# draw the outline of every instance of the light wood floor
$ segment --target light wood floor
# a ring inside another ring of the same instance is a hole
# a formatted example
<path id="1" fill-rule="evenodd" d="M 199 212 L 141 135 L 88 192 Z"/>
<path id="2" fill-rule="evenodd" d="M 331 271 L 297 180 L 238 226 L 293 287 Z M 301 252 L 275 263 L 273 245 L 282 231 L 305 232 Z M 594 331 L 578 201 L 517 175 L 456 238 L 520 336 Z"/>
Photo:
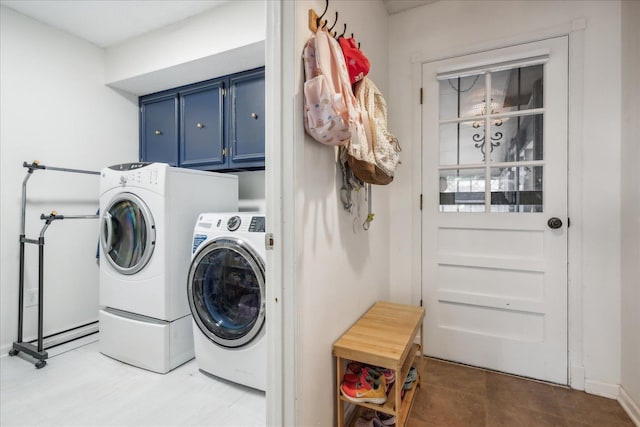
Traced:
<path id="1" fill-rule="evenodd" d="M 118 362 L 99 353 L 96 339 L 91 344 L 54 356 L 50 355 L 47 366 L 39 370 L 19 356 L 13 357 L 3 356 L 0 360 L 0 425 L 4 427 L 15 426 L 232 426 L 244 427 L 265 425 L 266 409 L 264 393 L 215 378 L 200 372 L 194 359 L 164 375 L 147 371 Z"/>

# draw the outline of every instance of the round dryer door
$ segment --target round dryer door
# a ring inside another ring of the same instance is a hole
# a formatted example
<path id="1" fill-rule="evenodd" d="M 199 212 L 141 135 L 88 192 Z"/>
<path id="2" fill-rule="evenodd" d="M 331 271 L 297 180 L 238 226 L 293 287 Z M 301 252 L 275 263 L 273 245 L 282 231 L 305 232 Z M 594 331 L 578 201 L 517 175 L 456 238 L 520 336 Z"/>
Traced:
<path id="1" fill-rule="evenodd" d="M 202 332 L 213 342 L 226 347 L 239 347 L 248 343 L 257 336 L 263 326 L 265 318 L 265 271 L 263 259 L 245 241 L 229 237 L 225 237 L 212 240 L 201 249 L 193 260 L 189 271 L 188 288 L 188 297 L 193 317 Z"/>
<path id="2" fill-rule="evenodd" d="M 141 199 L 132 193 L 122 193 L 112 200 L 102 217 L 100 238 L 103 257 L 107 259 L 110 265 L 118 272 L 128 275 L 134 274 L 141 270 L 148 262 L 155 248 L 155 225 L 149 209 Z"/>

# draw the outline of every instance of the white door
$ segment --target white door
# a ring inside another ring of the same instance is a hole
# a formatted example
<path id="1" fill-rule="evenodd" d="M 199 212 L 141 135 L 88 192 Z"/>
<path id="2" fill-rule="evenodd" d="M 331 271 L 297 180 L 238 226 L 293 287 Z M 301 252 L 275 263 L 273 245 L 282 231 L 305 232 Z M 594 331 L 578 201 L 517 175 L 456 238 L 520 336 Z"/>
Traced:
<path id="1" fill-rule="evenodd" d="M 561 37 L 542 41 L 423 64 L 422 161 L 422 188 L 424 199 L 422 214 L 422 291 L 425 308 L 425 355 L 567 385 L 567 107 L 568 74 L 567 37 Z"/>

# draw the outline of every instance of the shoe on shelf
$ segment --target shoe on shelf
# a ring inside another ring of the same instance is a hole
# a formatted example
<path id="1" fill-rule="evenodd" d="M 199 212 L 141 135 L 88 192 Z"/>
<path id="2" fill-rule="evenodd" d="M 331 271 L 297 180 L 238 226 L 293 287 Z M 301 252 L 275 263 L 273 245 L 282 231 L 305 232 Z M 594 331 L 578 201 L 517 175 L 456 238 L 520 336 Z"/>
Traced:
<path id="1" fill-rule="evenodd" d="M 378 411 L 376 411 L 376 416 L 380 421 L 383 427 L 384 426 L 394 426 L 396 422 L 396 417 L 393 415 L 388 414 Z"/>
<path id="2" fill-rule="evenodd" d="M 409 390 L 413 387 L 413 383 L 417 380 L 417 371 L 415 367 L 411 367 L 411 368 L 404 383 L 403 388 L 405 390 Z"/>
<path id="3" fill-rule="evenodd" d="M 392 384 L 395 380 L 395 375 L 394 370 L 386 368 L 377 368 L 377 371 L 384 375 L 385 381 L 387 385 L 388 385 Z"/>
<path id="4" fill-rule="evenodd" d="M 381 420 L 378 417 L 376 412 L 370 409 L 364 410 L 356 421 L 354 427 L 385 427 Z"/>
<path id="5" fill-rule="evenodd" d="M 384 427 L 384 426 L 381 422 L 381 421 L 376 418 L 371 418 L 373 419 L 368 420 L 362 417 L 360 417 L 356 420 L 355 425 L 355 427 Z"/>
<path id="6" fill-rule="evenodd" d="M 384 384 L 373 384 L 366 381 L 359 381 L 354 383 L 348 382 L 343 382 L 340 387 L 341 393 L 346 399 L 354 402 L 382 404 L 386 402 L 387 398 Z"/>
<path id="7" fill-rule="evenodd" d="M 360 375 L 363 370 L 374 370 L 370 374 L 376 380 L 378 375 L 384 375 L 386 385 L 392 384 L 395 380 L 395 375 L 394 370 L 380 367 L 363 364 L 355 361 L 352 361 L 347 364 L 345 377 L 345 381 L 353 382 L 352 380 L 356 378 L 350 374 Z"/>
<path id="8" fill-rule="evenodd" d="M 416 368 L 412 366 L 409 371 L 407 378 L 411 380 L 412 382 L 416 380 L 418 375 L 417 374 L 417 370 Z"/>
<path id="9" fill-rule="evenodd" d="M 359 374 L 351 373 L 346 373 L 343 378 L 343 382 L 352 383 L 363 382 L 367 382 L 373 385 L 377 386 L 382 385 L 385 389 L 386 385 L 385 377 L 380 373 L 374 369 L 370 367 L 365 367 L 360 370 Z"/>
<path id="10" fill-rule="evenodd" d="M 361 363 L 353 361 L 347 364 L 346 373 L 349 374 L 360 374 L 364 366 Z"/>

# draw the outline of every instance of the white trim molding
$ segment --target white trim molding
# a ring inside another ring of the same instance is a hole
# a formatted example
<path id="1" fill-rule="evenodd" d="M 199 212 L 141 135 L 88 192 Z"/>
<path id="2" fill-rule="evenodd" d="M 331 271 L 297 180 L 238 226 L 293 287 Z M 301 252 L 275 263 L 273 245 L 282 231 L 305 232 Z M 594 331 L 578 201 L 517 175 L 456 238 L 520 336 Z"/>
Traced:
<path id="1" fill-rule="evenodd" d="M 583 31 L 586 27 L 586 19 L 577 19 L 564 25 L 560 25 L 528 33 L 523 33 L 506 38 L 493 40 L 462 46 L 458 49 L 453 50 L 449 49 L 431 50 L 427 53 L 423 52 L 411 54 L 410 62 L 423 64 L 421 63 L 433 62 L 502 48 L 519 45 L 542 40 L 569 35 L 575 31 Z M 579 22 L 583 24 L 576 24 L 574 29 L 574 24 Z"/>
<path id="2" fill-rule="evenodd" d="M 568 245 L 568 348 L 569 386 L 575 389 L 585 390 L 584 346 L 583 280 L 583 152 L 584 138 L 583 134 L 584 122 L 584 31 L 586 27 L 586 19 L 577 19 L 572 21 L 569 36 L 568 135 L 568 215 L 570 222 Z"/>
<path id="3" fill-rule="evenodd" d="M 585 390 L 585 369 L 583 365 L 573 365 L 569 364 L 569 381 L 571 388 L 578 390 Z"/>
<path id="4" fill-rule="evenodd" d="M 604 397 L 614 399 L 618 399 L 620 388 L 619 384 L 614 384 L 606 383 L 598 381 L 586 379 L 585 382 L 585 391 L 586 393 Z"/>
<path id="5" fill-rule="evenodd" d="M 629 395 L 626 392 L 623 386 L 621 386 L 619 392 L 618 401 L 625 411 L 629 416 L 636 426 L 640 426 L 640 408 L 637 403 L 633 401 Z"/>

